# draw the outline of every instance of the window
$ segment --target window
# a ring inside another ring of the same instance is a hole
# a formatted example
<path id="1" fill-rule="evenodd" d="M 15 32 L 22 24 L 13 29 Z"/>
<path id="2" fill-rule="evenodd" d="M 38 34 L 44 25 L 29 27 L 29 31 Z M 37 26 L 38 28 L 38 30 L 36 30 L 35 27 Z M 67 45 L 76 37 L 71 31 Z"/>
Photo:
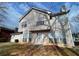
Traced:
<path id="1" fill-rule="evenodd" d="M 22 28 L 23 28 L 27 27 L 27 23 L 25 22 L 22 23 Z"/>
<path id="2" fill-rule="evenodd" d="M 45 15 L 41 13 L 39 13 L 38 17 L 38 21 L 39 19 L 40 21 L 45 19 Z"/>
<path id="3" fill-rule="evenodd" d="M 36 23 L 37 27 L 39 25 L 44 25 L 44 21 L 37 21 L 37 25 Z"/>
<path id="4" fill-rule="evenodd" d="M 27 42 L 27 38 L 23 38 L 23 42 Z"/>

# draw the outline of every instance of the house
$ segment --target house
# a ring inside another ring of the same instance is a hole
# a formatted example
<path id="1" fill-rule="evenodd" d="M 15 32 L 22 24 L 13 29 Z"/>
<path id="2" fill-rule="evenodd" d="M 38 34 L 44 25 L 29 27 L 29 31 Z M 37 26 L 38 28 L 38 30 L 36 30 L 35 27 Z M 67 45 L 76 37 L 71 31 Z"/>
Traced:
<path id="1" fill-rule="evenodd" d="M 73 33 L 72 35 L 73 37 L 75 46 L 79 46 L 79 33 Z"/>
<path id="2" fill-rule="evenodd" d="M 13 30 L 3 27 L 0 26 L 0 42 L 10 42 L 11 35 L 9 34 L 14 33 L 14 30 Z"/>
<path id="3" fill-rule="evenodd" d="M 16 34 L 16 33 L 12 35 L 11 40 L 11 42 L 18 42 L 22 43 L 20 42 L 24 43 L 23 42 L 35 44 L 39 44 L 48 45 L 53 44 L 63 47 L 63 46 L 72 47 L 74 46 L 74 42 L 72 36 L 72 34 L 68 20 L 67 14 L 69 11 L 68 9 L 68 11 L 63 9 L 63 8 L 60 10 L 65 10 L 58 13 L 54 13 L 43 9 L 37 8 L 33 8 L 35 7 L 31 8 L 20 20 L 19 23 L 18 34 Z"/>

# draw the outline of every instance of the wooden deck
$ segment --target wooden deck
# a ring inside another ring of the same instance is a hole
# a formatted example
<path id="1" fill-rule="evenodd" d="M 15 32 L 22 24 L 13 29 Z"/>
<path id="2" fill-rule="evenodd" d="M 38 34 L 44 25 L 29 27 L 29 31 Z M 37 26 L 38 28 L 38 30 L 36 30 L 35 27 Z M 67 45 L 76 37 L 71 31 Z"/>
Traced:
<path id="1" fill-rule="evenodd" d="M 51 29 L 47 29 L 43 30 L 30 30 L 30 32 L 34 33 L 45 32 L 49 32 L 50 30 Z"/>

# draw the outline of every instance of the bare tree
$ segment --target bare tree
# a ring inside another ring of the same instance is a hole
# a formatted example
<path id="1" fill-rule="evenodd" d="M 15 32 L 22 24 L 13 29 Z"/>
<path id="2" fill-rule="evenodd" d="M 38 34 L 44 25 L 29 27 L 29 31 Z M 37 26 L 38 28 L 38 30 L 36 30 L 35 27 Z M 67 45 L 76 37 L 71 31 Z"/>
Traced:
<path id="1" fill-rule="evenodd" d="M 73 17 L 72 18 L 75 22 L 79 22 L 79 14 Z"/>

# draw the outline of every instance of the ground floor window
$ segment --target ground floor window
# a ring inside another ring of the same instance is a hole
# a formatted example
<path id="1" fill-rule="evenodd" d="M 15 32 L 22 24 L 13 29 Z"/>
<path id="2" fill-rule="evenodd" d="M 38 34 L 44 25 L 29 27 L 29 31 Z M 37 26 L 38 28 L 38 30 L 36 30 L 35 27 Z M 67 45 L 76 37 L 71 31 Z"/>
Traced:
<path id="1" fill-rule="evenodd" d="M 31 40 L 33 39 L 29 38 L 29 42 L 33 41 Z"/>
<path id="2" fill-rule="evenodd" d="M 23 42 L 27 42 L 27 38 L 23 38 Z"/>

